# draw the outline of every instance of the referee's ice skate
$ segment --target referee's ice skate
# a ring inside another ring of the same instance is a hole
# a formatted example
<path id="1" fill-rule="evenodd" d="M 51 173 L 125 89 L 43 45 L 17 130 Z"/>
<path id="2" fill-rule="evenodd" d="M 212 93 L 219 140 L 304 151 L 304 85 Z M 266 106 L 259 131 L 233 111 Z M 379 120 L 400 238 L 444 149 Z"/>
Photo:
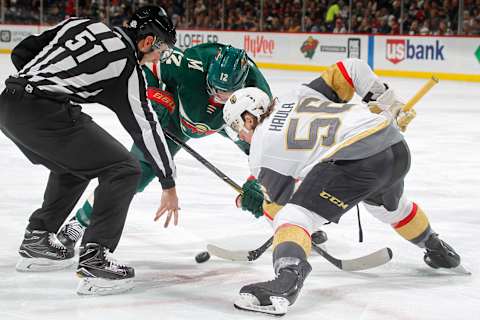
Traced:
<path id="1" fill-rule="evenodd" d="M 133 268 L 120 263 L 114 260 L 111 256 L 109 249 L 98 244 L 93 243 L 89 243 L 80 248 L 80 259 L 77 271 L 77 275 L 81 278 L 77 291 L 78 295 L 105 295 L 121 293 L 133 288 L 133 280 L 135 273 Z"/>
<path id="2" fill-rule="evenodd" d="M 50 233 L 47 231 L 33 230 L 31 231 L 26 228 L 23 242 L 22 243 L 19 250 L 20 257 L 15 268 L 19 271 L 50 271 L 63 269 L 70 266 L 74 263 L 74 251 L 67 248 L 57 239 L 54 233 Z"/>
<path id="3" fill-rule="evenodd" d="M 85 230 L 85 226 L 84 228 L 77 219 L 73 218 L 66 223 L 60 230 L 57 234 L 58 240 L 66 246 L 70 250 L 74 250 L 76 244 L 82 237 Z"/>

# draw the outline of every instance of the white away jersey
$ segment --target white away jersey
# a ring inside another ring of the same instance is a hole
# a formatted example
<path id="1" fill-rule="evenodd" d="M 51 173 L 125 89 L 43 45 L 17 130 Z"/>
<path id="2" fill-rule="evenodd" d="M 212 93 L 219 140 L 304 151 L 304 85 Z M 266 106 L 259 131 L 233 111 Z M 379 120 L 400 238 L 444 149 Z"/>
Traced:
<path id="1" fill-rule="evenodd" d="M 383 116 L 371 113 L 366 106 L 354 104 L 338 104 L 330 101 L 318 92 L 306 86 L 302 85 L 294 90 L 279 97 L 274 112 L 256 129 L 252 139 L 249 161 L 252 174 L 258 177 L 262 168 L 266 171 L 301 180 L 317 163 L 332 160 L 351 160 L 365 158 L 377 153 L 398 142 L 402 139 L 398 131 L 390 125 L 390 121 Z"/>

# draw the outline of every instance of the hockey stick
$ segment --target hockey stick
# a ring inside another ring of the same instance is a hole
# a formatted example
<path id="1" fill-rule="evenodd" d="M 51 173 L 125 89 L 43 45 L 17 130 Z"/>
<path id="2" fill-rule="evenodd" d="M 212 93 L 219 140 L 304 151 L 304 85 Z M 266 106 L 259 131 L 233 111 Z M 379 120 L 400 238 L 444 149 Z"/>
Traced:
<path id="1" fill-rule="evenodd" d="M 372 253 L 357 258 L 351 259 L 339 259 L 332 256 L 324 249 L 317 245 L 312 242 L 312 248 L 318 253 L 332 264 L 338 268 L 344 271 L 357 271 L 369 269 L 374 268 L 387 263 L 392 259 L 393 253 L 391 249 L 387 247 L 378 250 Z"/>
<path id="2" fill-rule="evenodd" d="M 256 249 L 250 251 L 244 250 L 230 250 L 219 247 L 211 244 L 207 244 L 207 250 L 210 254 L 226 260 L 237 261 L 254 261 L 260 257 L 272 244 L 273 240 L 273 237 L 270 237 L 266 242 Z"/>
<path id="3" fill-rule="evenodd" d="M 320 246 L 312 242 L 312 248 L 330 263 L 339 269 L 345 271 L 359 271 L 374 268 L 387 263 L 392 259 L 393 255 L 392 250 L 388 247 L 380 249 L 367 255 L 352 259 L 338 259 L 331 255 L 324 249 Z M 245 262 L 249 261 L 253 261 L 257 259 L 271 246 L 274 237 L 271 237 L 263 244 L 258 248 L 250 251 L 244 250 L 229 250 L 214 245 L 208 244 L 207 247 L 208 252 L 213 255 L 227 260 L 236 261 L 241 261 Z"/>
<path id="4" fill-rule="evenodd" d="M 391 259 L 392 254 L 390 248 L 385 248 L 364 257 L 350 260 L 344 260 L 336 259 L 321 248 L 312 243 L 312 245 L 316 251 L 320 250 L 322 257 L 333 264 L 340 269 L 349 271 L 367 269 L 386 263 Z M 273 237 L 271 237 L 263 244 L 259 248 L 249 251 L 233 251 L 221 248 L 214 245 L 208 244 L 207 249 L 209 253 L 228 260 L 237 261 L 253 261 L 257 259 L 272 245 Z M 164 131 L 167 137 L 183 148 L 216 175 L 231 186 L 237 191 L 241 193 L 241 187 L 193 149 L 167 130 Z M 363 269 L 354 269 L 360 267 Z M 386 259 L 387 255 L 390 258 Z"/>
<path id="5" fill-rule="evenodd" d="M 211 163 L 188 145 L 166 129 L 163 129 L 164 134 L 175 143 L 186 151 L 195 158 L 213 173 L 228 184 L 234 189 L 241 194 L 243 189 L 239 185 Z"/>
<path id="6" fill-rule="evenodd" d="M 439 80 L 434 76 L 432 76 L 416 93 L 411 99 L 409 99 L 402 109 L 403 112 L 407 112 L 412 109 L 417 102 L 431 89 L 437 84 L 438 84 Z"/>
<path id="7" fill-rule="evenodd" d="M 238 261 L 253 261 L 257 259 L 272 245 L 273 241 L 273 237 L 270 237 L 266 242 L 256 249 L 250 251 L 242 250 L 237 250 L 239 251 L 225 249 L 211 244 L 207 244 L 207 248 L 208 252 L 216 256 L 227 260 Z M 311 234 L 312 244 L 320 245 L 328 240 L 326 233 L 320 230 L 315 232 Z"/>

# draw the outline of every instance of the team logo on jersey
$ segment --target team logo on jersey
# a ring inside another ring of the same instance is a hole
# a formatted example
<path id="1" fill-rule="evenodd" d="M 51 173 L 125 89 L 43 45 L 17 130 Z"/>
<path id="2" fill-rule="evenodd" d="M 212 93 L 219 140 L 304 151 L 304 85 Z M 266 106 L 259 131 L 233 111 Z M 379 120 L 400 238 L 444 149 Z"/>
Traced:
<path id="1" fill-rule="evenodd" d="M 475 52 L 475 55 L 479 63 L 480 63 L 480 45 Z"/>
<path id="2" fill-rule="evenodd" d="M 186 135 L 192 138 L 200 138 L 217 132 L 218 131 L 212 129 L 207 125 L 203 123 L 198 123 L 192 122 L 187 119 L 183 117 L 180 118 L 182 132 Z"/>
<path id="3" fill-rule="evenodd" d="M 199 138 L 215 133 L 220 129 L 214 130 L 208 125 L 204 123 L 192 121 L 185 111 L 181 98 L 179 100 L 180 122 L 180 126 L 183 133 L 187 136 L 193 138 Z"/>
<path id="4" fill-rule="evenodd" d="M 435 45 L 417 44 L 413 44 L 411 40 L 399 39 L 386 39 L 386 59 L 393 63 L 393 64 L 397 64 L 404 60 L 432 60 L 436 61 L 441 60 L 441 61 L 445 60 L 443 51 L 445 47 L 444 45 L 441 45 L 439 40 L 435 40 Z"/>
<path id="5" fill-rule="evenodd" d="M 303 43 L 300 49 L 300 50 L 304 55 L 307 58 L 312 59 L 317 47 L 319 43 L 319 41 L 315 39 L 311 36 L 309 36 Z"/>

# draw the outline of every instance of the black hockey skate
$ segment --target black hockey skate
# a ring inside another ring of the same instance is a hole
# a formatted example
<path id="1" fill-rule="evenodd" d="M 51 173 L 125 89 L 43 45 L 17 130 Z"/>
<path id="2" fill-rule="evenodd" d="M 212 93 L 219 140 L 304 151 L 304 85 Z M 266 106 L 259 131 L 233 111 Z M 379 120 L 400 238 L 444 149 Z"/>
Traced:
<path id="1" fill-rule="evenodd" d="M 117 262 L 112 258 L 109 249 L 98 244 L 94 243 L 89 243 L 80 248 L 79 264 L 77 270 L 77 275 L 82 278 L 76 292 L 81 295 L 104 295 L 120 293 L 128 290 L 133 287 L 133 280 L 135 273 L 133 268 Z"/>
<path id="2" fill-rule="evenodd" d="M 450 245 L 438 238 L 438 235 L 434 233 L 428 239 L 425 244 L 426 251 L 424 255 L 424 260 L 427 265 L 435 269 L 442 268 L 455 268 L 459 266 L 461 261 L 460 257 Z"/>
<path id="3" fill-rule="evenodd" d="M 68 249 L 73 251 L 77 242 L 83 235 L 85 228 L 78 221 L 75 217 L 66 223 L 63 227 L 57 234 L 58 240 L 64 244 Z"/>
<path id="4" fill-rule="evenodd" d="M 55 234 L 45 231 L 35 230 L 31 231 L 27 229 L 25 232 L 24 239 L 19 250 L 20 257 L 15 268 L 19 271 L 48 271 L 64 269 L 74 263 L 73 256 L 74 256 L 74 252 L 66 247 L 57 239 Z"/>
<path id="5" fill-rule="evenodd" d="M 310 264 L 306 261 L 301 261 L 297 264 L 291 264 L 279 270 L 276 279 L 269 281 L 247 285 L 241 288 L 240 293 L 240 297 L 235 301 L 234 306 L 239 309 L 264 313 L 281 316 L 285 314 L 288 310 L 288 306 L 293 304 L 296 300 L 302 287 L 305 279 L 312 270 Z"/>

